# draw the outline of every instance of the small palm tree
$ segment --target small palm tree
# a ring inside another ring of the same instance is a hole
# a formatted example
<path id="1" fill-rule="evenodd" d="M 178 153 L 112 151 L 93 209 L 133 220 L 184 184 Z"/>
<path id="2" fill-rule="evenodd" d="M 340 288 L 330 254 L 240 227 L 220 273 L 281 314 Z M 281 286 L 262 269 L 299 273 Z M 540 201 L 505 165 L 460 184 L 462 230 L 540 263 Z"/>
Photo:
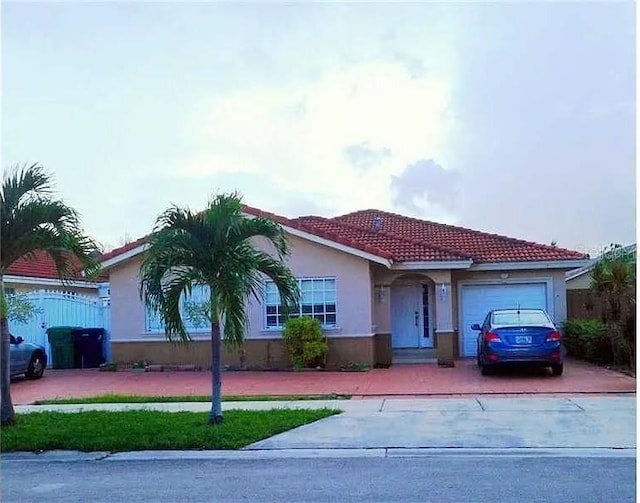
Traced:
<path id="1" fill-rule="evenodd" d="M 222 422 L 221 401 L 221 334 L 227 344 L 238 346 L 243 342 L 248 320 L 245 304 L 249 297 L 262 298 L 264 277 L 272 279 L 280 292 L 283 307 L 297 305 L 299 293 L 296 279 L 283 262 L 289 252 L 285 232 L 280 225 L 266 218 L 252 218 L 244 215 L 241 197 L 237 193 L 216 195 L 203 212 L 193 213 L 189 210 L 173 206 L 158 217 L 141 268 L 141 296 L 146 303 L 164 322 L 166 335 L 169 340 L 185 342 L 190 340 L 179 310 L 181 298 L 188 297 L 195 286 L 209 287 L 209 298 L 204 307 L 211 329 L 212 402 L 209 423 L 216 424 Z M 274 248 L 276 257 L 256 248 L 256 239 L 262 238 Z"/>
<path id="2" fill-rule="evenodd" d="M 48 254 L 55 263 L 60 278 L 64 281 L 78 276 L 78 269 L 83 268 L 88 275 L 96 274 L 99 266 L 99 249 L 96 243 L 83 233 L 77 212 L 62 201 L 52 197 L 52 178 L 38 163 L 26 166 L 15 166 L 7 170 L 3 176 L 2 191 L 0 195 L 0 215 L 2 220 L 0 234 L 0 269 L 1 307 L 0 311 L 1 357 L 2 369 L 0 373 L 1 409 L 0 413 L 2 425 L 15 424 L 15 414 L 10 393 L 10 342 L 5 294 L 3 281 L 5 272 L 17 259 L 35 260 L 38 251 Z"/>
<path id="3" fill-rule="evenodd" d="M 636 305 L 636 261 L 635 252 L 629 253 L 619 245 L 612 245 L 593 268 L 591 288 L 603 303 L 602 317 L 604 322 L 609 323 L 612 346 L 616 360 L 620 363 L 624 358 L 633 370 L 635 366 L 635 317 Z"/>

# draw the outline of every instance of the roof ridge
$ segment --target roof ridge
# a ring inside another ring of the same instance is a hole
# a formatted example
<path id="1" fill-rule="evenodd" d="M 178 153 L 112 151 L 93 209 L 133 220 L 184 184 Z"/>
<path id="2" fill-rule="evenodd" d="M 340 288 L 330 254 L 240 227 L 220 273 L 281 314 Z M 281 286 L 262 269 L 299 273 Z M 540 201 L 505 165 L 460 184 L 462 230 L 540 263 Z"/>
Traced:
<path id="1" fill-rule="evenodd" d="M 335 217 L 328 220 L 347 228 L 364 231 L 374 235 L 379 235 L 381 234 L 391 238 L 400 240 L 412 244 L 418 245 L 425 248 L 451 254 L 467 260 L 474 260 L 473 256 L 451 248 L 424 242 L 416 238 L 405 237 L 394 232 L 380 229 L 381 230 L 375 230 L 369 229 L 359 226 L 333 220 L 340 217 Z"/>
<path id="2" fill-rule="evenodd" d="M 371 209 L 357 211 L 334 217 L 336 219 L 369 212 L 376 212 L 383 215 L 387 215 L 415 222 L 437 226 L 443 228 L 452 229 L 460 231 L 465 231 L 477 235 L 488 236 L 494 238 L 499 238 L 514 243 L 531 245 L 544 250 L 574 253 L 579 253 L 577 251 L 550 245 L 543 244 L 507 236 L 500 234 L 477 230 L 465 227 L 437 222 L 430 220 L 426 220 L 415 217 L 411 217 L 393 212 L 383 210 Z M 586 253 L 581 255 L 586 257 Z"/>
<path id="3" fill-rule="evenodd" d="M 119 255 L 143 245 L 146 243 L 150 235 L 150 233 L 133 241 L 127 243 L 102 254 L 99 260 L 103 261 Z"/>

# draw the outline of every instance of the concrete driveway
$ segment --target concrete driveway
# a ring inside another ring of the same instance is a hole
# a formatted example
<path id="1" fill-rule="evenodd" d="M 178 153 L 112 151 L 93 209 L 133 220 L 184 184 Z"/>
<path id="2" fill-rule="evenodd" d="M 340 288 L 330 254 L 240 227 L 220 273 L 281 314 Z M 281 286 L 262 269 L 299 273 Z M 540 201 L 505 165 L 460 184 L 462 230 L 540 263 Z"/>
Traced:
<path id="1" fill-rule="evenodd" d="M 309 424 L 252 444 L 248 450 L 295 449 L 396 449 L 405 454 L 413 449 L 487 449 L 491 451 L 503 449 L 620 449 L 636 451 L 636 401 L 634 396 L 608 396 L 581 396 L 569 398 L 549 397 L 504 398 L 486 397 L 472 398 L 383 400 L 377 410 L 352 408 L 344 413 Z M 374 399 L 366 402 L 379 402 Z"/>
<path id="2" fill-rule="evenodd" d="M 637 380 L 629 376 L 581 362 L 568 360 L 565 364 L 565 374 L 560 377 L 551 377 L 543 371 L 506 372 L 488 377 L 481 376 L 473 360 L 459 360 L 454 368 L 440 368 L 435 364 L 397 365 L 388 369 L 375 369 L 368 372 L 327 372 L 323 371 L 283 372 L 228 371 L 223 373 L 223 394 L 230 395 L 314 395 L 338 394 L 351 395 L 355 398 L 378 397 L 418 397 L 516 395 L 552 395 L 556 396 L 584 394 L 635 393 Z M 209 395 L 211 390 L 210 372 L 152 372 L 140 373 L 128 371 L 100 372 L 95 369 L 73 370 L 56 370 L 48 369 L 43 379 L 36 381 L 17 379 L 12 382 L 11 389 L 14 404 L 30 404 L 37 400 L 65 397 L 93 396 L 108 393 L 150 395 Z"/>

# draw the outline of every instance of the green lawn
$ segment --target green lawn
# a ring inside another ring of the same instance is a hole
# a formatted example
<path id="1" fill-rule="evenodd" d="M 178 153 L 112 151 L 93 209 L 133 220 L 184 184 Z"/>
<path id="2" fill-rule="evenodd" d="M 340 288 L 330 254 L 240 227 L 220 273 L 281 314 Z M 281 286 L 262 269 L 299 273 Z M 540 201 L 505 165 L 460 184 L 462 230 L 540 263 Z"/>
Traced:
<path id="1" fill-rule="evenodd" d="M 1 452 L 18 451 L 43 451 L 56 449 L 90 451 L 111 451 L 206 449 L 238 449 L 274 435 L 335 414 L 340 412 L 328 409 L 312 410 L 281 409 L 262 411 L 233 410 L 224 413 L 224 422 L 216 427 L 207 423 L 208 413 L 141 411 L 91 411 L 76 413 L 44 412 L 17 415 L 18 425 L 10 427 L 1 427 Z"/>
<path id="2" fill-rule="evenodd" d="M 64 404 L 83 404 L 106 403 L 151 403 L 174 402 L 211 402 L 211 395 L 160 396 L 125 395 L 117 394 L 104 394 L 93 397 L 60 398 L 45 400 L 34 401 L 34 405 Z M 245 396 L 223 396 L 222 401 L 288 401 L 311 400 L 325 400 L 350 399 L 351 395 L 344 395 L 330 394 L 328 395 L 277 395 L 273 396 L 267 395 Z"/>

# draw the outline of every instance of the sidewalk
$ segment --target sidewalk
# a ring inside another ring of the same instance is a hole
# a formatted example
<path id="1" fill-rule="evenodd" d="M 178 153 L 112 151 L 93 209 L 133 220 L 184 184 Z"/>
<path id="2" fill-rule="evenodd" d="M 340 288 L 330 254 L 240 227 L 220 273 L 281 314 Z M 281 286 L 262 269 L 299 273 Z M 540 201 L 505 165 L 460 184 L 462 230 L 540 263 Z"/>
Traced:
<path id="1" fill-rule="evenodd" d="M 324 419 L 252 444 L 244 449 L 251 451 L 275 451 L 290 452 L 296 449 L 300 454 L 326 450 L 381 449 L 387 454 L 389 449 L 404 449 L 404 454 L 411 454 L 411 450 L 440 449 L 483 449 L 512 452 L 516 449 L 608 450 L 615 449 L 636 452 L 636 396 L 573 397 L 569 398 L 495 398 L 479 396 L 472 398 L 389 399 L 270 402 L 223 402 L 223 409 L 322 408 L 327 407 L 343 410 L 343 414 Z M 209 403 L 177 403 L 57 405 L 43 406 L 17 406 L 16 413 L 50 410 L 72 412 L 83 410 L 123 410 L 137 409 L 179 411 L 209 411 Z"/>

